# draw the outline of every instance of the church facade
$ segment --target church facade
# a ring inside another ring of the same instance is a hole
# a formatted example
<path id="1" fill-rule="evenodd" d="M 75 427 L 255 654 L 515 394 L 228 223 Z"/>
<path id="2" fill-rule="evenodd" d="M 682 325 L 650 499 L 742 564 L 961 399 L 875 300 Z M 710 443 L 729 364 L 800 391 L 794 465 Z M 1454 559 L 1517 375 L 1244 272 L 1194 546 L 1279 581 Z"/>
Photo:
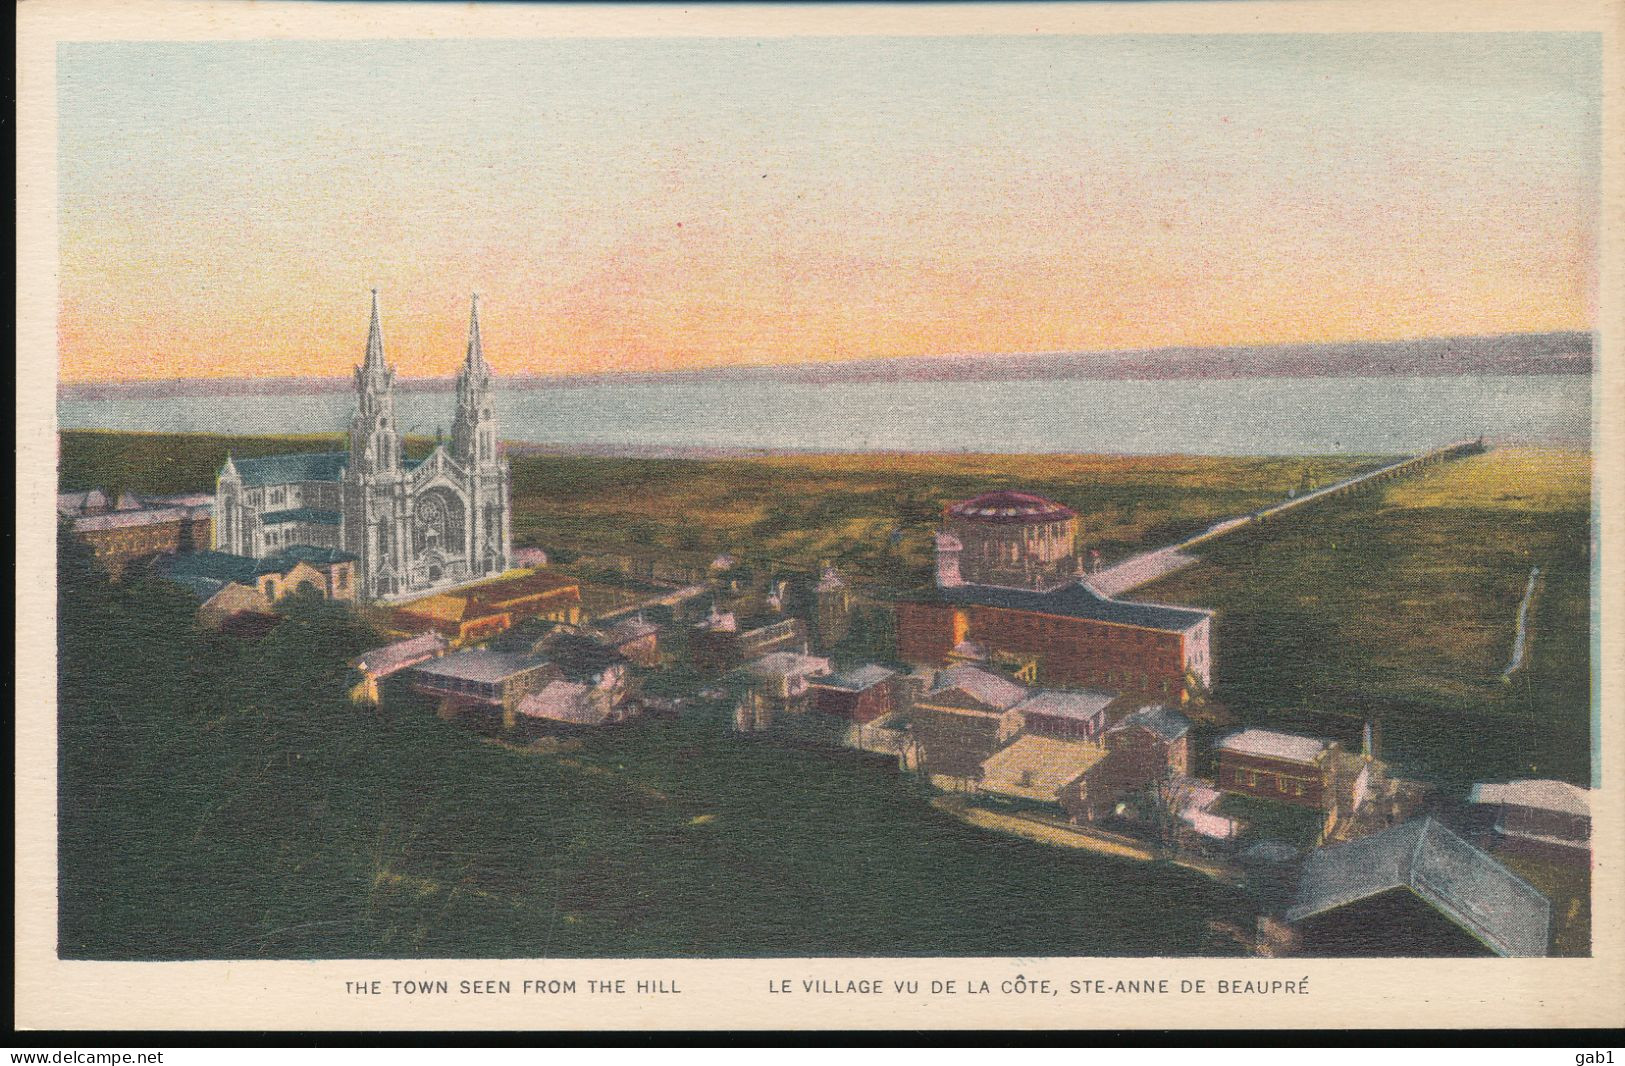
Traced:
<path id="1" fill-rule="evenodd" d="M 360 599 L 395 599 L 461 584 L 508 570 L 512 554 L 510 476 L 507 460 L 500 454 L 492 391 L 492 371 L 482 352 L 477 296 L 472 306 L 466 358 L 457 375 L 453 427 L 449 444 L 438 444 L 424 460 L 406 460 L 394 403 L 395 369 L 386 363 L 377 294 L 374 290 L 364 363 L 355 369 L 356 408 L 349 427 L 348 451 L 227 460 L 217 479 L 214 539 L 218 551 L 259 558 L 304 545 L 354 556 Z"/>

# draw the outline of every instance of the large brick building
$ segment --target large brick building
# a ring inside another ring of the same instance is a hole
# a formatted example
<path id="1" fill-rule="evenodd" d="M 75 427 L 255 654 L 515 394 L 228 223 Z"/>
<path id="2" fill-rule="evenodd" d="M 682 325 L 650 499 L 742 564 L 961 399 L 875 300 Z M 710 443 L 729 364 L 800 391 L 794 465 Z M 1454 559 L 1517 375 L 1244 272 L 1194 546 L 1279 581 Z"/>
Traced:
<path id="1" fill-rule="evenodd" d="M 937 586 L 897 603 L 898 656 L 909 664 L 932 667 L 972 654 L 993 661 L 1017 659 L 1034 665 L 1031 680 L 1043 685 L 1105 688 L 1162 698 L 1178 698 L 1192 686 L 1209 687 L 1213 675 L 1212 611 L 1117 600 L 1100 595 L 1081 579 L 1076 555 L 1077 517 L 1071 510 L 1039 497 L 1018 493 L 990 493 L 946 508 L 943 531 L 937 535 Z"/>
<path id="2" fill-rule="evenodd" d="M 1215 746 L 1218 759 L 1218 784 L 1224 791 L 1324 810 L 1331 800 L 1331 784 L 1336 746 L 1329 741 L 1255 728 L 1249 728 L 1222 738 Z"/>
<path id="3" fill-rule="evenodd" d="M 140 498 L 126 492 L 112 502 L 101 490 L 58 494 L 58 515 L 71 524 L 75 536 L 88 546 L 99 563 L 114 579 L 121 577 L 132 564 L 161 556 L 207 550 L 212 542 L 213 498 L 203 495 Z"/>
<path id="4" fill-rule="evenodd" d="M 990 653 L 1032 660 L 1038 665 L 1035 680 L 1046 685 L 1103 687 L 1163 697 L 1178 697 L 1192 678 L 1206 688 L 1212 681 L 1212 617 L 1209 611 L 1112 600 L 1100 596 L 1081 583 L 1046 593 L 978 586 L 942 587 L 896 604 L 899 656 L 907 663 L 928 666 L 944 663 L 960 645 L 973 644 Z"/>

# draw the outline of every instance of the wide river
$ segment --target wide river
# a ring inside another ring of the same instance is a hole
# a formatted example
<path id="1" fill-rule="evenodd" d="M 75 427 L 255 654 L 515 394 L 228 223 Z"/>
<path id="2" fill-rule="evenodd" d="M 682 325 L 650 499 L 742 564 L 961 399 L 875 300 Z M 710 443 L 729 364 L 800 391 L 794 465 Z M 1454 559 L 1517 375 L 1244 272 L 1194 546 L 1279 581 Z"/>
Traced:
<path id="1" fill-rule="evenodd" d="M 792 382 L 717 379 L 500 388 L 497 397 L 502 433 L 509 440 L 564 446 L 641 449 L 752 449 L 1268 455 L 1409 453 L 1457 439 L 1483 435 L 1497 441 L 1586 445 L 1592 413 L 1589 376 L 1545 376 L 1359 377 L 1138 380 L 1061 379 L 1008 381 Z M 348 392 L 307 395 L 222 395 L 169 397 L 65 398 L 58 404 L 61 428 L 261 434 L 337 431 L 346 425 L 354 403 Z M 449 430 L 453 401 L 449 392 L 401 392 L 397 399 L 398 421 L 412 434 Z"/>

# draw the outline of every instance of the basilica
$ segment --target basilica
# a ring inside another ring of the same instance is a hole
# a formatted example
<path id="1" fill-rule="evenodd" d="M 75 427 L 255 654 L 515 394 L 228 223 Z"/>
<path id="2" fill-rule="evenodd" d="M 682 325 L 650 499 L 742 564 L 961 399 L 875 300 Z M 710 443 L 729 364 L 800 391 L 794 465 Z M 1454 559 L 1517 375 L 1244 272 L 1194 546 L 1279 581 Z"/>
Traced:
<path id="1" fill-rule="evenodd" d="M 482 352 L 477 296 L 471 312 L 466 358 L 457 376 L 454 421 L 449 445 L 440 442 L 424 460 L 406 459 L 394 403 L 395 369 L 386 363 L 377 294 L 374 289 L 364 363 L 355 370 L 356 408 L 349 427 L 348 451 L 227 460 L 218 477 L 215 502 L 214 543 L 217 551 L 256 558 L 280 556 L 297 547 L 354 558 L 357 599 L 396 599 L 467 582 L 508 570 L 511 554 L 510 471 L 499 450 L 492 394 L 492 371 Z"/>

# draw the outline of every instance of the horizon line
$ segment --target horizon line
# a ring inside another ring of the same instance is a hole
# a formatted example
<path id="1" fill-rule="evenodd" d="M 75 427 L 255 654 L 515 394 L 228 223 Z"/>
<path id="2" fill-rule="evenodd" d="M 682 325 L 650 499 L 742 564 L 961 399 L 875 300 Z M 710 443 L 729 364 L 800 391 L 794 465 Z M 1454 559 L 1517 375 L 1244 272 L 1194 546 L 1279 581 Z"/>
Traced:
<path id="1" fill-rule="evenodd" d="M 1397 346 L 1422 343 L 1462 341 L 1481 342 L 1524 338 L 1583 337 L 1591 339 L 1594 351 L 1598 330 L 1594 327 L 1479 334 L 1428 334 L 1391 338 L 1359 338 L 1218 345 L 1166 345 L 1143 348 L 1053 349 L 990 352 L 963 351 L 883 356 L 859 356 L 843 359 L 800 359 L 788 362 L 719 363 L 662 370 L 630 369 L 499 373 L 497 377 L 510 381 L 544 381 L 570 379 L 655 379 L 693 377 L 733 371 L 797 371 L 809 369 L 957 360 L 987 360 L 1085 356 L 1104 358 L 1129 355 L 1190 354 L 1248 351 L 1259 352 L 1356 346 Z M 254 374 L 136 378 L 104 378 L 57 381 L 57 391 L 79 387 L 131 386 L 165 384 L 255 382 L 340 382 L 348 380 L 349 374 L 314 375 L 266 373 Z M 446 374 L 416 376 L 402 373 L 398 379 L 402 382 L 432 382 L 450 379 Z"/>

